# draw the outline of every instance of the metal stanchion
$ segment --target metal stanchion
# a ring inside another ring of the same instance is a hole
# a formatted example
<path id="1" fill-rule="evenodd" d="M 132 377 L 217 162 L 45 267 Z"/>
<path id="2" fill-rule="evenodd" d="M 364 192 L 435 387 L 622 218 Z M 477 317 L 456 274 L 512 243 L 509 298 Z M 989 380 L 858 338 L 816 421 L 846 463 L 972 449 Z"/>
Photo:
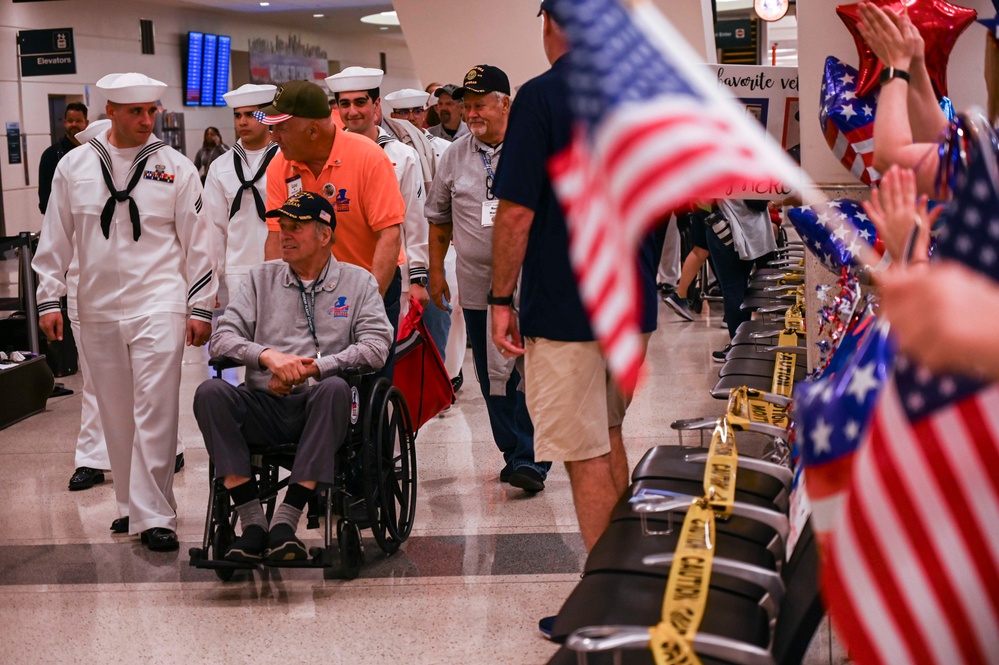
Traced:
<path id="1" fill-rule="evenodd" d="M 29 350 L 36 354 L 40 353 L 38 316 L 37 311 L 36 290 L 35 277 L 31 265 L 32 256 L 31 245 L 35 234 L 28 232 L 22 232 L 18 235 L 25 241 L 20 250 L 20 259 L 19 263 L 20 275 L 19 279 L 25 302 L 28 333 L 28 342 Z"/>

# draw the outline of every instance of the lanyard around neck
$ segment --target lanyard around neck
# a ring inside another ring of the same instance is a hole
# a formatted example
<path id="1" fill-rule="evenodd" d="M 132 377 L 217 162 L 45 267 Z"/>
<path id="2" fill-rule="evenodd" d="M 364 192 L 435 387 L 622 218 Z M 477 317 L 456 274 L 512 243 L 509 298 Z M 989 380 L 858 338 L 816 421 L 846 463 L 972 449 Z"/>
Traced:
<path id="1" fill-rule="evenodd" d="M 487 200 L 492 200 L 494 196 L 492 191 L 495 174 L 491 165 L 491 160 L 484 150 L 479 150 L 479 154 L 481 158 L 487 175 L 486 178 L 486 194 Z"/>
<path id="2" fill-rule="evenodd" d="M 328 269 L 327 263 L 327 269 L 314 280 L 311 285 L 311 305 L 304 284 L 299 276 L 292 270 L 299 288 L 306 316 L 307 322 L 314 344 L 317 359 L 322 357 L 315 324 L 315 306 L 316 288 L 323 280 Z"/>

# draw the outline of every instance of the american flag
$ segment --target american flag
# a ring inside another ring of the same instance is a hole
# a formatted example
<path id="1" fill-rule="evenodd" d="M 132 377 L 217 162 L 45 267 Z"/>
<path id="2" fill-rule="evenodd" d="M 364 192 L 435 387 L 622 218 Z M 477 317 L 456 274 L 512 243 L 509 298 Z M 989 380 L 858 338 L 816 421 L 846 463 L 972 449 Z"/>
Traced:
<path id="1" fill-rule="evenodd" d="M 880 179 L 880 175 L 873 167 L 873 122 L 877 104 L 877 91 L 861 98 L 856 95 L 858 71 L 830 55 L 826 60 L 822 83 L 822 93 L 820 107 L 820 123 L 823 128 L 827 143 L 835 155 L 848 170 L 865 184 L 873 185 Z"/>
<path id="2" fill-rule="evenodd" d="M 805 466 L 805 483 L 812 510 L 813 527 L 820 538 L 832 530 L 840 516 L 842 503 L 849 487 L 854 456 L 872 419 L 876 402 L 890 372 L 894 357 L 885 326 L 878 324 L 875 315 L 868 314 L 858 319 L 845 334 L 821 377 L 797 384 L 794 391 L 793 414 L 795 425 L 795 438 Z"/>
<path id="3" fill-rule="evenodd" d="M 844 503 L 842 521 L 830 539 L 822 578 L 830 613 L 856 663 L 999 663 L 999 456 L 999 387 L 952 375 L 934 375 L 905 358 L 899 358 L 894 378 L 882 393 L 867 439 L 855 457 L 849 494 Z M 939 241 L 938 254 L 961 262 L 999 282 L 999 198 L 985 158 L 995 160 L 994 147 L 987 139 L 972 159 L 969 169 L 959 176 L 955 203 Z"/>
<path id="4" fill-rule="evenodd" d="M 616 381 L 628 393 L 634 390 L 640 373 L 642 353 L 639 334 L 641 307 L 635 254 L 640 241 L 664 213 L 692 200 L 716 198 L 729 189 L 741 191 L 744 186 L 807 182 L 800 170 L 731 97 L 725 96 L 706 71 L 696 71 L 693 64 L 701 60 L 657 11 L 645 2 L 629 12 L 616 0 L 556 0 L 552 11 L 571 43 L 569 85 L 575 124 L 573 143 L 548 164 L 557 195 L 566 213 L 570 234 L 570 255 L 580 287 L 581 296 Z"/>

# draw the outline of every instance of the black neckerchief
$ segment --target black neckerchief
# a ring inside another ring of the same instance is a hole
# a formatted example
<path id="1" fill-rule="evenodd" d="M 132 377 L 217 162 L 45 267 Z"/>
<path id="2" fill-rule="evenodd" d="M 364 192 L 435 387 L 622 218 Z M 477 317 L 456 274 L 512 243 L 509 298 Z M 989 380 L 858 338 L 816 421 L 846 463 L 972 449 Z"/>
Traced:
<path id="1" fill-rule="evenodd" d="M 110 155 L 104 145 L 95 138 L 88 143 L 98 153 L 103 178 L 108 189 L 110 195 L 101 213 L 101 228 L 105 239 L 109 238 L 110 226 L 117 203 L 128 202 L 130 219 L 133 231 L 133 238 L 136 242 L 141 235 L 140 220 L 137 206 L 130 194 L 142 176 L 147 161 L 150 156 L 166 144 L 160 141 L 150 143 L 141 149 L 134 159 L 130 169 L 133 173 L 124 191 L 117 191 L 112 176 L 112 164 Z"/>
<path id="2" fill-rule="evenodd" d="M 278 145 L 272 141 L 268 146 L 261 164 L 250 181 L 245 180 L 242 164 L 247 158 L 244 147 L 237 143 L 234 147 L 233 152 L 235 172 L 240 183 L 240 187 L 235 196 L 229 214 L 229 220 L 233 218 L 240 209 L 243 194 L 247 189 L 252 192 L 258 216 L 262 221 L 266 221 L 265 216 L 266 208 L 262 197 L 255 185 L 265 174 L 268 166 L 278 150 Z"/>

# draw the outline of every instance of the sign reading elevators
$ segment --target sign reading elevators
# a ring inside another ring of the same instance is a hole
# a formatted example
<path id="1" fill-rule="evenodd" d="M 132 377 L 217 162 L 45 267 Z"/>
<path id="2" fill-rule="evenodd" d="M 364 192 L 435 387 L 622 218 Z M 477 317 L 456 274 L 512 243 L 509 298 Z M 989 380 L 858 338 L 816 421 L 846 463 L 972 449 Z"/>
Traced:
<path id="1" fill-rule="evenodd" d="M 21 75 L 25 77 L 34 76 L 73 74 L 77 72 L 72 28 L 62 28 L 60 29 L 30 30 L 18 32 L 17 39 L 20 59 Z"/>

